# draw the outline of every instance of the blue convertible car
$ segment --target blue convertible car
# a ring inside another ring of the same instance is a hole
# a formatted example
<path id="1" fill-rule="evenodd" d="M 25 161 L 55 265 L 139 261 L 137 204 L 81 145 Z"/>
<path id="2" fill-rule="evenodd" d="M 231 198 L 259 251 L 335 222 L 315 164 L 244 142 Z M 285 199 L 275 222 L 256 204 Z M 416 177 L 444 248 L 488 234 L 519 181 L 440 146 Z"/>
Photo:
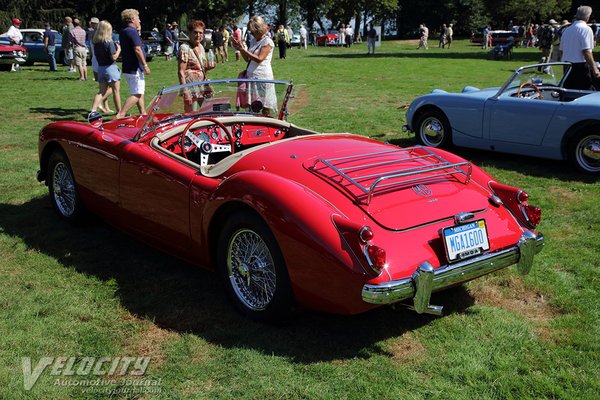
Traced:
<path id="1" fill-rule="evenodd" d="M 442 147 L 451 145 L 560 160 L 569 160 L 579 171 L 600 176 L 600 92 L 564 88 L 563 83 L 571 68 L 569 63 L 547 63 L 521 67 L 500 87 L 481 89 L 467 86 L 459 93 L 450 93 L 438 89 L 413 101 L 407 112 L 405 129 L 415 132 L 417 141 L 425 146 Z"/>

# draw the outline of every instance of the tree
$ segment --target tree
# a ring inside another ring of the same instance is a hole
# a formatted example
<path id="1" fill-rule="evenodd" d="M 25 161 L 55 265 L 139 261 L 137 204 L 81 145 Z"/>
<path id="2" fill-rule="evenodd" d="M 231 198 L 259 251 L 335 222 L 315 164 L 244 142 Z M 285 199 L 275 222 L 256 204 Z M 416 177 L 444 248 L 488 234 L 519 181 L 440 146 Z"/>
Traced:
<path id="1" fill-rule="evenodd" d="M 544 22 L 551 18 L 559 19 L 561 15 L 565 15 L 571 6 L 572 0 L 508 0 L 504 1 L 494 0 L 487 0 L 485 6 L 490 15 L 494 16 L 492 21 L 492 25 L 503 26 L 509 21 L 518 22 L 532 21 L 530 22 Z"/>

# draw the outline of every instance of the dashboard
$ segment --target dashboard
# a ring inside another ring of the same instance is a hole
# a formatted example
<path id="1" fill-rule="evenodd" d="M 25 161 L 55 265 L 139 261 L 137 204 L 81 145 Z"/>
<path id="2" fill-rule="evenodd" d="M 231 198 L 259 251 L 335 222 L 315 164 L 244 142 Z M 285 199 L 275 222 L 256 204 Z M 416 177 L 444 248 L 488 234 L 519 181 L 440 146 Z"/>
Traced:
<path id="1" fill-rule="evenodd" d="M 183 131 L 163 141 L 160 145 L 171 152 L 191 160 L 200 160 L 202 165 L 215 163 L 232 153 L 254 146 L 283 139 L 288 132 L 288 127 L 263 125 L 241 122 L 236 122 L 225 125 L 231 133 L 231 139 L 219 124 L 212 124 L 190 129 L 185 135 L 181 144 Z M 233 152 L 231 146 L 233 142 Z"/>

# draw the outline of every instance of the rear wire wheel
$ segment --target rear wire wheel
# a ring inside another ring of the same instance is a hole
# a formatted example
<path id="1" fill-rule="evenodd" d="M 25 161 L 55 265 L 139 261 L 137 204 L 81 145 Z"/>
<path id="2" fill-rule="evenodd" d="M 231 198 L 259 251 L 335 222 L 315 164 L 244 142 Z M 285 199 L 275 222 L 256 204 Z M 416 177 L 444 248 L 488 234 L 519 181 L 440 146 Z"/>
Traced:
<path id="1" fill-rule="evenodd" d="M 266 224 L 258 215 L 245 211 L 232 214 L 225 223 L 219 235 L 218 250 L 218 266 L 221 277 L 231 299 L 238 310 L 248 317 L 255 320 L 281 320 L 290 315 L 293 304 L 293 296 L 288 273 L 279 247 L 272 233 Z"/>

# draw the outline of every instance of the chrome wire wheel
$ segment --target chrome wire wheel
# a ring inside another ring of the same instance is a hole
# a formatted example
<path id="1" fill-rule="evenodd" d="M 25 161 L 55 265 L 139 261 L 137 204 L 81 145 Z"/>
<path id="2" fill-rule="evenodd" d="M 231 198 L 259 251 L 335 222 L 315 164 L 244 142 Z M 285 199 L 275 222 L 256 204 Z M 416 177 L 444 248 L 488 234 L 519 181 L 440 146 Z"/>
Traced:
<path id="1" fill-rule="evenodd" d="M 574 157 L 576 164 L 583 172 L 592 173 L 600 173 L 600 135 L 596 134 L 590 134 L 582 137 L 578 140 L 574 150 Z"/>
<path id="2" fill-rule="evenodd" d="M 440 147 L 444 142 L 445 137 L 446 133 L 444 128 L 444 124 L 436 116 L 430 116 L 423 119 L 420 125 L 419 130 L 419 135 L 423 144 L 427 146 L 434 147 Z"/>
<path id="3" fill-rule="evenodd" d="M 76 189 L 74 179 L 71 171 L 68 165 L 61 161 L 58 161 L 55 165 L 52 171 L 52 181 L 51 185 L 52 191 L 52 196 L 57 209 L 63 216 L 68 217 L 73 216 L 77 209 Z"/>
<path id="4" fill-rule="evenodd" d="M 249 229 L 240 229 L 234 233 L 229 242 L 226 261 L 229 279 L 233 290 L 238 299 L 248 308 L 255 311 L 265 310 L 271 303 L 275 295 L 277 278 L 274 260 L 267 244 L 259 234 Z"/>

